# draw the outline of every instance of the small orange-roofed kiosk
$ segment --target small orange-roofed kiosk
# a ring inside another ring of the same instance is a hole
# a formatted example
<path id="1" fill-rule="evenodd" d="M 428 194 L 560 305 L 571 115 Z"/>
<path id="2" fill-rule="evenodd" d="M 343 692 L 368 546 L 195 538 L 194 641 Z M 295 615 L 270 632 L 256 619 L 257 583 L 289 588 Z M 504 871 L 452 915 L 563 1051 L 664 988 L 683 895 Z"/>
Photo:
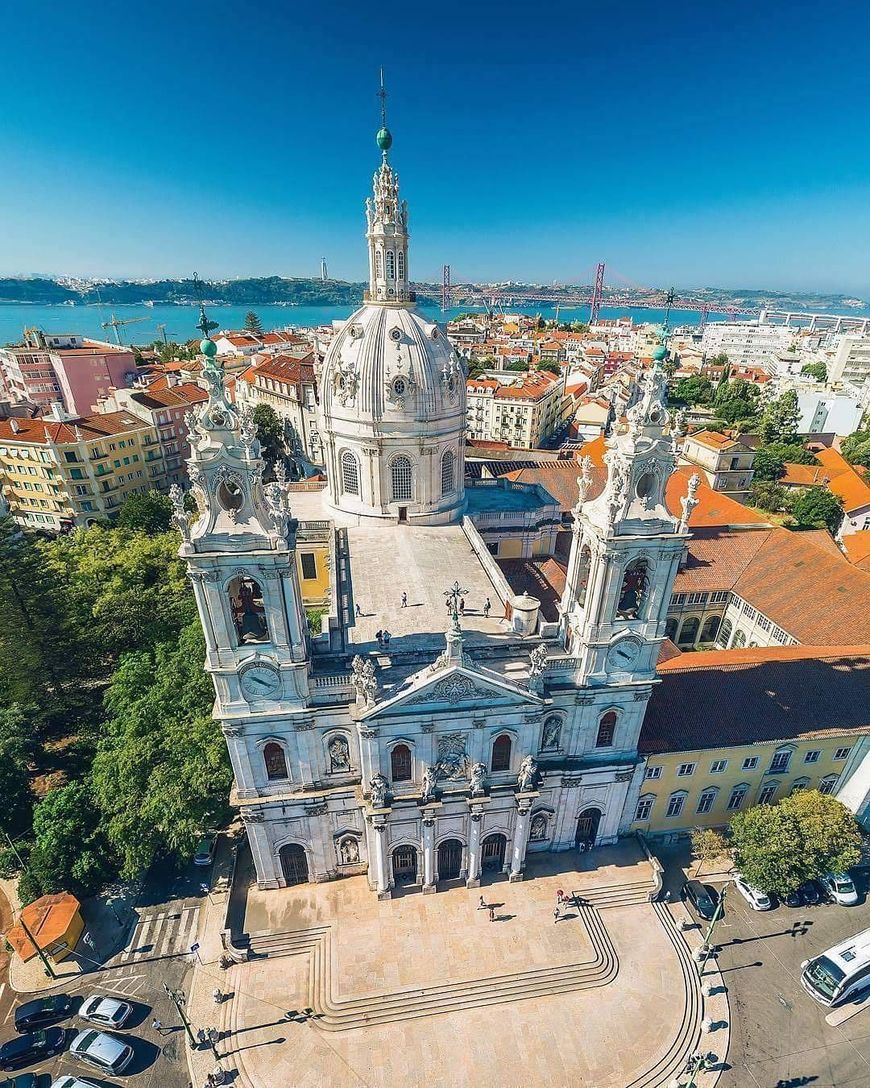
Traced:
<path id="1" fill-rule="evenodd" d="M 41 897 L 22 909 L 20 916 L 24 924 L 20 921 L 8 931 L 6 937 L 8 942 L 23 961 L 28 961 L 39 954 L 33 942 L 54 962 L 60 962 L 72 952 L 82 933 L 84 925 L 79 901 L 69 893 L 59 893 Z"/>

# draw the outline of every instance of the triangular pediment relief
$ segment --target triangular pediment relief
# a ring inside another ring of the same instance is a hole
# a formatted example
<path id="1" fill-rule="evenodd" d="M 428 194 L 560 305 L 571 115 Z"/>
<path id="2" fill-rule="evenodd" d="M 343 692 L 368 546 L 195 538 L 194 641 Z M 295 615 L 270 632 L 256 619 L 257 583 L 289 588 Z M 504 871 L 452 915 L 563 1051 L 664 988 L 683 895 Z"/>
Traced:
<path id="1" fill-rule="evenodd" d="M 490 671 L 462 665 L 436 670 L 426 669 L 410 678 L 399 692 L 368 710 L 363 716 L 367 721 L 382 716 L 424 711 L 434 712 L 453 712 L 463 709 L 482 709 L 496 707 L 521 707 L 538 708 L 544 701 L 526 689 Z"/>

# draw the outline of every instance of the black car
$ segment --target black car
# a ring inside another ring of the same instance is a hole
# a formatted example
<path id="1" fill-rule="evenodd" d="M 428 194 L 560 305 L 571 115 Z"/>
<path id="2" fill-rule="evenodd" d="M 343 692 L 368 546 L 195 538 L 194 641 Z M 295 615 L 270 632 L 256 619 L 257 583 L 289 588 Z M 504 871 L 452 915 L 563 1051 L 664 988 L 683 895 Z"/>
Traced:
<path id="1" fill-rule="evenodd" d="M 4 1079 L 0 1084 L 0 1088 L 38 1088 L 39 1084 L 39 1075 L 30 1073 L 22 1073 L 10 1079 Z"/>
<path id="2" fill-rule="evenodd" d="M 49 1025 L 70 1015 L 74 1004 L 73 998 L 68 995 L 58 994 L 28 1002 L 15 1009 L 14 1024 L 16 1031 L 23 1033 Z"/>
<path id="3" fill-rule="evenodd" d="M 822 896 L 819 888 L 815 881 L 809 880 L 800 886 L 798 890 L 805 905 L 815 905 L 821 902 Z"/>
<path id="4" fill-rule="evenodd" d="M 799 889 L 786 893 L 782 896 L 782 900 L 787 907 L 795 908 L 803 906 L 804 899 Z"/>
<path id="5" fill-rule="evenodd" d="M 66 1034 L 62 1028 L 50 1028 L 30 1034 L 23 1034 L 0 1046 L 0 1070 L 13 1070 L 25 1065 L 52 1057 L 64 1049 Z"/>
<path id="6" fill-rule="evenodd" d="M 696 880 L 689 880 L 683 886 L 681 894 L 683 899 L 690 902 L 699 916 L 703 919 L 709 921 L 713 918 L 719 903 L 719 894 L 715 888 Z"/>

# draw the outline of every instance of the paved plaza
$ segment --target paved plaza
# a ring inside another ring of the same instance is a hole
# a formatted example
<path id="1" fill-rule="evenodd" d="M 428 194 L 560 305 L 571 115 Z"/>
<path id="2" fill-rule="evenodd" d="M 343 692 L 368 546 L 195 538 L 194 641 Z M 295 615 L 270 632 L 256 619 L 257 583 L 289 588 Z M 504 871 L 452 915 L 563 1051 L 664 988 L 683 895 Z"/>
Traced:
<path id="1" fill-rule="evenodd" d="M 651 885 L 651 867 L 628 848 L 597 851 L 599 866 L 583 869 L 575 855 L 553 855 L 531 864 L 524 883 L 493 882 L 479 889 L 449 888 L 427 897 L 413 891 L 385 902 L 374 899 L 364 877 L 274 891 L 250 890 L 246 926 L 256 949 L 258 932 L 270 933 L 260 951 L 283 946 L 283 953 L 235 965 L 222 979 L 233 995 L 221 1008 L 224 1066 L 239 1069 L 239 1084 L 259 1088 L 283 1084 L 298 1086 L 474 1086 L 567 1085 L 609 1088 L 666 1084 L 692 1044 L 697 1017 L 686 1018 L 692 1001 L 669 913 L 644 901 Z M 553 920 L 558 889 L 577 898 Z M 287 1011 L 313 1009 L 316 1015 L 287 1020 Z M 480 895 L 495 907 L 495 922 L 479 906 Z M 199 987 L 208 986 L 207 964 Z"/>

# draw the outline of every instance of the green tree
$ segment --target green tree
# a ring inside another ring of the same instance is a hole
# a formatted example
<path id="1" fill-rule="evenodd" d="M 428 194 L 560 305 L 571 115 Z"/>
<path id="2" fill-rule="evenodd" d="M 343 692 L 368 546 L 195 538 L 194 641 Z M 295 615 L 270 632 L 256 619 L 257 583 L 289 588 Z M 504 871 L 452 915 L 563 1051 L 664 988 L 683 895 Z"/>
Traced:
<path id="1" fill-rule="evenodd" d="M 89 782 L 71 782 L 52 791 L 35 807 L 33 814 L 33 843 L 27 862 L 25 888 L 30 896 L 69 891 L 79 897 L 94 894 L 114 872 L 114 858 L 100 829 L 100 817 Z"/>
<path id="2" fill-rule="evenodd" d="M 836 799 L 813 790 L 804 790 L 793 794 L 774 805 L 755 806 L 733 816 L 730 827 L 732 848 L 736 865 L 749 884 L 763 890 L 783 894 L 793 890 L 806 880 L 818 878 L 826 872 L 845 870 L 860 860 L 860 833 L 853 815 Z"/>
<path id="3" fill-rule="evenodd" d="M 718 417 L 730 425 L 754 422 L 758 412 L 758 390 L 756 386 L 742 379 L 721 382 L 717 387 L 714 399 L 714 406 Z"/>
<path id="4" fill-rule="evenodd" d="M 870 468 L 870 429 L 856 431 L 842 440 L 841 447 L 841 452 L 849 463 Z"/>
<path id="5" fill-rule="evenodd" d="M 519 372 L 526 372 L 528 369 L 528 364 L 517 360 L 506 364 L 504 368 L 506 371 Z"/>
<path id="6" fill-rule="evenodd" d="M 688 405 L 708 405 L 712 403 L 714 398 L 714 387 L 708 378 L 700 375 L 695 375 L 679 380 L 673 387 L 672 400 Z"/>
<path id="7" fill-rule="evenodd" d="M 843 503 L 841 498 L 823 487 L 811 487 L 800 491 L 791 508 L 791 512 L 799 528 L 827 528 L 832 534 L 836 534 L 844 515 Z"/>
<path id="8" fill-rule="evenodd" d="M 763 479 L 753 483 L 751 491 L 753 505 L 762 510 L 769 512 L 777 512 L 782 510 L 786 504 L 787 492 L 785 488 L 770 480 Z"/>
<path id="9" fill-rule="evenodd" d="M 33 746 L 33 727 L 22 707 L 17 704 L 0 707 L 0 797 L 2 804 L 0 811 L 0 830 L 14 839 L 29 830 L 33 800 L 30 786 L 28 765 Z M 0 847 L 6 848 L 4 840 L 0 836 Z"/>
<path id="10" fill-rule="evenodd" d="M 559 363 L 553 360 L 545 360 L 540 362 L 537 369 L 550 372 L 560 376 L 562 368 Z"/>
<path id="11" fill-rule="evenodd" d="M 245 318 L 244 325 L 245 330 L 259 336 L 264 332 L 258 315 L 253 311 L 248 311 Z"/>
<path id="12" fill-rule="evenodd" d="M 789 390 L 770 402 L 764 410 L 759 421 L 758 431 L 763 444 L 777 443 L 797 444 L 797 429 L 800 417 L 797 394 L 794 390 Z"/>
<path id="13" fill-rule="evenodd" d="M 760 447 L 756 450 L 753 464 L 755 480 L 778 480 L 786 473 L 785 465 L 789 463 L 798 464 L 814 465 L 818 464 L 817 458 L 800 444 L 790 444 L 776 442 Z"/>
<path id="14" fill-rule="evenodd" d="M 109 716 L 93 765 L 94 791 L 108 838 L 120 857 L 122 876 L 132 877 L 144 871 L 161 854 L 173 851 L 184 857 L 190 856 L 202 831 L 227 817 L 227 799 L 232 779 L 225 742 L 210 714 L 215 692 L 202 668 L 206 647 L 199 621 L 194 619 L 177 641 L 158 644 L 153 650 L 125 654 L 104 699 Z"/>
<path id="15" fill-rule="evenodd" d="M 284 427 L 281 419 L 270 405 L 261 402 L 254 409 L 253 415 L 257 433 L 257 437 L 261 445 L 264 458 L 270 465 L 274 465 L 278 459 L 284 456 L 285 450 L 285 444 Z"/>
<path id="16" fill-rule="evenodd" d="M 131 493 L 124 501 L 118 513 L 117 524 L 122 528 L 141 531 L 153 535 L 170 531 L 173 508 L 170 498 L 154 489 L 144 493 L 140 492 Z"/>
<path id="17" fill-rule="evenodd" d="M 698 864 L 695 875 L 699 874 L 703 865 L 712 863 L 720 858 L 728 858 L 730 854 L 729 845 L 725 836 L 719 831 L 713 828 L 698 828 L 692 832 L 692 855 L 698 860 Z"/>
<path id="18" fill-rule="evenodd" d="M 812 377 L 822 383 L 827 382 L 827 368 L 825 363 L 821 361 L 806 363 L 801 370 L 801 375 Z"/>

